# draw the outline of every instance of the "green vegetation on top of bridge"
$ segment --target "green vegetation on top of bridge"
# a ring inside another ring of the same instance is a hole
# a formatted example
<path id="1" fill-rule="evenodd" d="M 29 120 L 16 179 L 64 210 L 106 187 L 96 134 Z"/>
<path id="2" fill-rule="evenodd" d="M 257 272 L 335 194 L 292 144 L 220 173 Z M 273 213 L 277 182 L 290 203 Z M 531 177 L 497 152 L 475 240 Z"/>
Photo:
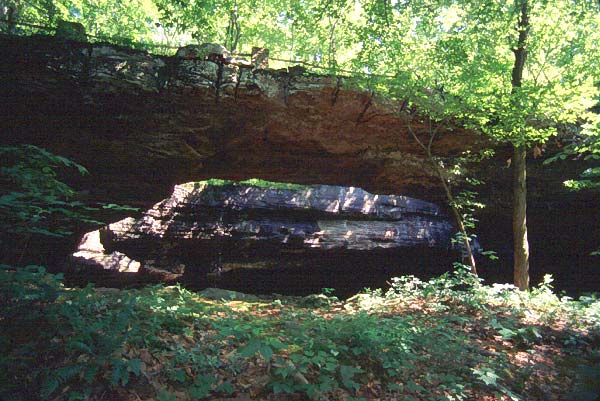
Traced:
<path id="1" fill-rule="evenodd" d="M 254 178 L 241 181 L 211 178 L 207 180 L 199 181 L 193 183 L 195 188 L 206 185 L 211 186 L 249 186 L 261 188 L 280 189 L 301 190 L 310 188 L 310 186 L 300 184 L 276 182 Z"/>

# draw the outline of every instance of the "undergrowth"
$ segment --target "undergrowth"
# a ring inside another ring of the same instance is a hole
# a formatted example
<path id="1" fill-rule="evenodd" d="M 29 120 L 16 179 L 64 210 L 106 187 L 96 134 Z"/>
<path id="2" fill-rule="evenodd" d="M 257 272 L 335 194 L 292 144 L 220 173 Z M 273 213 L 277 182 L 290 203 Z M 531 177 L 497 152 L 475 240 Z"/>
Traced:
<path id="1" fill-rule="evenodd" d="M 462 270 L 424 282 L 412 277 L 395 278 L 389 291 L 366 291 L 343 302 L 324 294 L 320 306 L 309 307 L 300 298 L 265 298 L 258 302 L 210 300 L 179 287 L 157 286 L 125 291 L 88 287 L 80 289 L 65 288 L 59 275 L 48 274 L 39 265 L 19 268 L 4 265 L 0 271 L 0 391 L 1 400 L 98 400 L 103 399 L 188 400 L 216 399 L 245 395 L 242 399 L 287 400 L 451 400 L 502 399 L 525 400 L 546 399 L 549 390 L 560 399 L 571 399 L 579 391 L 594 392 L 599 381 L 597 348 L 600 329 L 600 300 L 592 295 L 575 300 L 553 294 L 549 279 L 531 292 L 521 292 L 510 286 L 486 286 Z M 545 348 L 559 349 L 561 353 L 544 362 Z M 556 389 L 551 385 L 558 377 L 565 385 Z M 552 367 L 547 375 L 541 365 Z M 592 381 L 580 379 L 587 374 Z"/>

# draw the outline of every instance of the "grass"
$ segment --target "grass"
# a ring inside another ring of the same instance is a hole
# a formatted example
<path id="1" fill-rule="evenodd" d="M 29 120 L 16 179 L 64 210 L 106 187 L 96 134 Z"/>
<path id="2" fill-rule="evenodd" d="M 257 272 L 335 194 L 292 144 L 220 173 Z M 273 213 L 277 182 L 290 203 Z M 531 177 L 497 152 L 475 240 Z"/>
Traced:
<path id="1" fill-rule="evenodd" d="M 62 287 L 61 277 L 48 274 L 36 266 L 18 270 L 5 265 L 1 271 L 0 313 L 0 399 L 5 400 L 266 400 L 492 400 L 593 399 L 600 394 L 600 300 L 592 295 L 575 300 L 553 294 L 549 279 L 540 287 L 525 293 L 508 286 L 484 286 L 466 273 L 448 274 L 424 283 L 413 277 L 395 278 L 389 291 L 366 291 L 342 302 L 328 293 L 309 297 L 264 297 L 256 301 L 209 299 L 177 286 L 122 290 L 93 288 L 73 289 Z"/>

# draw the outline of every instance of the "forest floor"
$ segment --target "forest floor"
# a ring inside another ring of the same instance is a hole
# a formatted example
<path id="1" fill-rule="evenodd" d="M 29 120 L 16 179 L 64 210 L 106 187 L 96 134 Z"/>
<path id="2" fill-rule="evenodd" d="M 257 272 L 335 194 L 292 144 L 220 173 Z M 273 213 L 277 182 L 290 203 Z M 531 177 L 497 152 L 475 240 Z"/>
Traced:
<path id="1" fill-rule="evenodd" d="M 258 297 L 213 288 L 196 294 L 177 286 L 122 290 L 91 287 L 75 289 L 63 287 L 60 278 L 32 268 L 28 272 L 2 271 L 0 301 L 5 305 L 0 315 L 0 400 L 204 400 L 239 401 L 262 400 L 300 401 L 305 400 L 550 400 L 591 401 L 600 399 L 600 299 L 593 295 L 574 300 L 553 294 L 548 282 L 529 292 L 520 292 L 509 286 L 484 286 L 465 276 L 446 275 L 424 283 L 412 277 L 395 279 L 389 292 L 367 291 L 342 302 L 329 292 L 305 297 L 270 296 Z"/>

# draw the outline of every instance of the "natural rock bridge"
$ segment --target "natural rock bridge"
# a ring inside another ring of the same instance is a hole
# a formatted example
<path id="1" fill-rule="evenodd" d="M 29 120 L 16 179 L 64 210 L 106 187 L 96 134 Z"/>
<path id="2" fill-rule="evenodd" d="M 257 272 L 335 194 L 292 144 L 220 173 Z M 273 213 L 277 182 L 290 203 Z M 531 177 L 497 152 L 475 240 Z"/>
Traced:
<path id="1" fill-rule="evenodd" d="M 359 187 L 376 194 L 399 194 L 444 204 L 443 194 L 420 149 L 408 132 L 400 105 L 358 88 L 351 79 L 310 74 L 293 67 L 283 70 L 256 69 L 251 64 L 235 60 L 192 58 L 182 52 L 179 57 L 166 57 L 106 44 L 93 44 L 43 36 L 21 37 L 0 35 L 0 68 L 3 78 L 0 100 L 0 140 L 2 144 L 31 143 L 71 158 L 89 168 L 90 176 L 68 178 L 77 185 L 84 200 L 123 203 L 146 209 L 171 195 L 174 185 L 211 178 L 238 180 L 255 178 L 302 184 L 322 184 Z M 591 251 L 585 245 L 599 242 L 600 231 L 588 222 L 598 218 L 597 200 L 585 194 L 567 194 L 562 185 L 565 176 L 576 177 L 583 166 L 564 162 L 542 167 L 541 159 L 531 160 L 528 172 L 530 238 L 533 258 L 544 255 L 552 264 L 565 255 L 565 266 Z M 501 252 L 505 270 L 510 273 L 510 191 L 511 170 L 500 150 L 497 162 L 478 165 L 474 172 L 487 183 L 479 189 L 487 207 L 478 226 L 482 243 Z M 466 149 L 477 147 L 478 135 L 459 129 L 441 135 L 435 143 L 435 153 L 448 161 Z M 381 255 L 380 264 L 389 264 L 391 249 L 371 251 L 373 255 Z M 66 246 L 56 257 L 57 261 L 73 251 Z M 48 258 L 58 254 L 54 249 L 45 251 Z M 355 260 L 363 263 L 365 257 L 358 255 Z M 425 129 L 416 122 L 416 131 Z"/>
<path id="2" fill-rule="evenodd" d="M 437 183 L 418 146 L 408 133 L 405 120 L 399 112 L 402 104 L 389 101 L 357 88 L 350 79 L 309 74 L 298 68 L 279 70 L 254 69 L 248 62 L 228 60 L 181 57 L 163 57 L 115 46 L 61 40 L 46 36 L 14 37 L 0 35 L 0 49 L 3 55 L 0 66 L 3 75 L 2 120 L 3 142 L 29 142 L 84 163 L 91 173 L 88 186 L 93 196 L 146 204 L 168 196 L 174 184 L 216 177 L 239 180 L 257 177 L 274 181 L 312 184 L 355 185 L 377 193 L 398 193 L 414 196 L 439 198 Z M 440 135 L 435 146 L 436 153 L 443 157 L 454 156 L 473 145 L 478 137 L 463 130 L 454 130 L 451 135 Z"/>

